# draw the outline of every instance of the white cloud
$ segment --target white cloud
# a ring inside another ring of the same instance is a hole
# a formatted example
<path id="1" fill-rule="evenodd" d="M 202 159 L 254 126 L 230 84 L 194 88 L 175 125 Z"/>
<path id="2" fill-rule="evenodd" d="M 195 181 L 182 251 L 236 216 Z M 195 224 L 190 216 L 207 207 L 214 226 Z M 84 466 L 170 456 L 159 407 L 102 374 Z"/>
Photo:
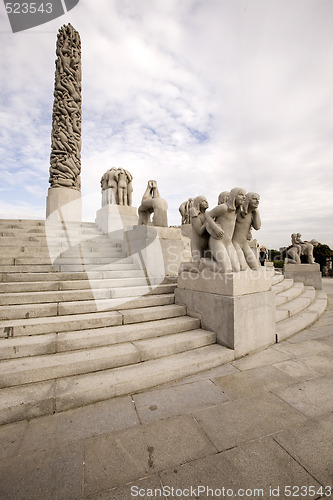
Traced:
<path id="1" fill-rule="evenodd" d="M 213 207 L 220 192 L 238 185 L 261 194 L 262 228 L 256 237 L 274 248 L 289 243 L 290 232 L 301 231 L 308 240 L 314 237 L 333 246 L 333 238 L 330 221 L 333 213 L 332 184 L 332 114 L 333 38 L 331 23 L 333 7 L 330 0 L 273 0 L 269 2 L 265 0 L 155 0 L 101 0 L 97 3 L 82 0 L 67 16 L 25 33 L 0 35 L 0 62 L 6 71 L 0 82 L 2 96 L 0 150 L 2 157 L 0 172 L 3 185 L 10 189 L 6 203 L 13 203 L 15 195 L 19 203 L 24 190 L 24 203 L 30 192 L 32 208 L 37 196 L 47 191 L 56 33 L 60 24 L 71 22 L 81 33 L 83 70 L 82 177 L 83 194 L 91 197 L 84 213 L 93 220 L 100 203 L 99 184 L 101 175 L 112 166 L 123 166 L 134 174 L 134 204 L 138 207 L 148 179 L 156 177 L 162 195 L 169 202 L 169 224 L 179 224 L 178 205 L 190 196 L 205 194 Z"/>

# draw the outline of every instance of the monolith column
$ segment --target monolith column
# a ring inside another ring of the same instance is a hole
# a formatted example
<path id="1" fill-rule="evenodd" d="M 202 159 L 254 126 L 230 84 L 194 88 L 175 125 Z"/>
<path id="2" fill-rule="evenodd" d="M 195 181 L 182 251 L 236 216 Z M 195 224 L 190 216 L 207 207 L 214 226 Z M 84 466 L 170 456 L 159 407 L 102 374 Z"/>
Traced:
<path id="1" fill-rule="evenodd" d="M 82 217 L 81 200 L 81 180 L 80 176 L 81 170 L 81 43 L 79 33 L 70 24 L 62 26 L 58 33 L 56 53 L 57 57 L 56 63 L 52 132 L 51 141 L 52 139 L 50 162 L 50 187 L 48 191 L 46 213 L 46 217 L 57 220 L 80 221 Z"/>

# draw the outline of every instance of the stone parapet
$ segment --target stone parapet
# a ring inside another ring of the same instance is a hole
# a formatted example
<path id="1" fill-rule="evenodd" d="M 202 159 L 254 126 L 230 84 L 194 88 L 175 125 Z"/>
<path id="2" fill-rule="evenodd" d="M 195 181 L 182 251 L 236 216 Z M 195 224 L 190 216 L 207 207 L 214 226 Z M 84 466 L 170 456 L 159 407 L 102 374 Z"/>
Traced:
<path id="1" fill-rule="evenodd" d="M 317 289 L 322 290 L 322 275 L 320 271 L 320 266 L 318 263 L 308 264 L 293 264 L 285 263 L 283 272 L 286 279 L 287 278 L 292 279 L 296 282 L 301 282 L 308 286 L 312 286 Z"/>
<path id="2" fill-rule="evenodd" d="M 201 319 L 203 328 L 217 333 L 217 343 L 233 349 L 236 357 L 240 357 L 273 344 L 276 340 L 275 304 L 274 295 L 271 289 L 271 283 L 270 276 L 265 274 L 265 268 L 260 270 L 226 274 L 210 273 L 206 270 L 197 274 L 197 278 L 193 277 L 196 273 L 182 272 L 178 280 L 178 287 L 175 291 L 176 303 L 186 305 L 189 314 L 198 315 Z"/>

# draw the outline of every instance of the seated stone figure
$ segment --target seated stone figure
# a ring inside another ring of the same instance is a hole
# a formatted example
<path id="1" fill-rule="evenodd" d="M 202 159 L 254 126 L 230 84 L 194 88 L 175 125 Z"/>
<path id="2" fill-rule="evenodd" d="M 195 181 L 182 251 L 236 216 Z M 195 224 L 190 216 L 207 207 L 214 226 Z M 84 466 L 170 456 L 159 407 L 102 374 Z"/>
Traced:
<path id="1" fill-rule="evenodd" d="M 260 197 L 257 193 L 249 192 L 246 196 L 244 204 L 241 211 L 238 212 L 236 219 L 236 223 L 232 241 L 236 250 L 240 264 L 241 270 L 245 270 L 249 267 L 254 270 L 259 270 L 259 263 L 249 245 L 249 236 L 252 226 L 255 230 L 259 230 L 261 226 L 261 222 L 258 209 Z"/>
<path id="2" fill-rule="evenodd" d="M 300 264 L 302 263 L 301 259 L 302 255 L 306 261 L 306 263 L 311 264 L 315 263 L 313 255 L 313 248 L 318 245 L 318 241 L 313 239 L 310 242 L 301 240 L 301 233 L 294 233 L 291 235 L 292 245 L 287 248 L 286 253 L 286 258 L 285 262 L 289 264 Z"/>
<path id="3" fill-rule="evenodd" d="M 161 198 L 157 186 L 157 182 L 154 180 L 149 180 L 148 183 L 147 188 L 142 199 L 141 205 L 138 210 L 139 218 L 138 225 L 150 225 L 157 226 L 168 227 L 167 214 L 167 210 L 168 206 L 167 201 Z M 153 214 L 153 218 L 151 222 L 150 218 L 151 214 Z"/>
<path id="4" fill-rule="evenodd" d="M 207 230 L 210 235 L 209 240 L 209 246 L 214 260 L 211 264 L 206 258 L 201 264 L 223 273 L 239 272 L 241 268 L 236 250 L 233 244 L 232 239 L 236 223 L 236 219 L 245 201 L 246 193 L 244 189 L 238 187 L 231 190 L 226 203 L 219 205 L 212 210 L 206 213 L 206 226 Z"/>
<path id="5" fill-rule="evenodd" d="M 192 228 L 191 239 L 191 244 L 192 262 L 199 262 L 201 258 L 208 256 L 206 254 L 208 247 L 209 234 L 206 229 L 206 218 L 205 214 L 208 207 L 208 203 L 207 199 L 203 196 L 197 196 L 193 201 L 193 205 L 190 211 L 191 224 Z"/>
<path id="6" fill-rule="evenodd" d="M 182 225 L 191 223 L 190 212 L 193 205 L 193 200 L 194 199 L 190 198 L 189 199 L 185 201 L 180 205 L 179 209 L 182 219 L 181 223 Z"/>

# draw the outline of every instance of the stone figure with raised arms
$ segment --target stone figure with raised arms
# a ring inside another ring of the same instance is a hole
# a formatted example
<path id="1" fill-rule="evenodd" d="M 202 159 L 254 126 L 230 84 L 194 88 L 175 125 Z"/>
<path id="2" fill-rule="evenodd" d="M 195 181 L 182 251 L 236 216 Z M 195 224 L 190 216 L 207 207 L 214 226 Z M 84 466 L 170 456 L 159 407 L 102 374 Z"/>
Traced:
<path id="1" fill-rule="evenodd" d="M 226 203 L 219 205 L 212 210 L 206 213 L 206 227 L 210 235 L 209 240 L 209 246 L 215 262 L 218 271 L 224 273 L 239 272 L 241 268 L 236 250 L 233 244 L 232 239 L 236 223 L 236 219 L 245 201 L 246 193 L 244 189 L 238 187 L 231 190 Z M 210 265 L 207 261 L 204 263 Z"/>
<path id="2" fill-rule="evenodd" d="M 259 263 L 249 245 L 249 236 L 251 236 L 251 230 L 252 226 L 255 230 L 259 230 L 261 226 L 261 222 L 258 209 L 260 197 L 257 193 L 249 192 L 246 196 L 242 209 L 238 213 L 236 219 L 236 223 L 232 241 L 236 250 L 240 264 L 241 270 L 245 270 L 249 267 L 254 270 L 259 270 Z"/>
<path id="3" fill-rule="evenodd" d="M 160 196 L 156 180 L 149 180 L 147 186 L 146 190 L 143 196 L 141 204 L 138 210 L 139 218 L 138 225 L 151 225 L 155 226 L 168 227 L 167 212 L 168 205 L 166 201 L 162 198 Z M 150 219 L 151 214 L 153 214 L 152 222 Z"/>

